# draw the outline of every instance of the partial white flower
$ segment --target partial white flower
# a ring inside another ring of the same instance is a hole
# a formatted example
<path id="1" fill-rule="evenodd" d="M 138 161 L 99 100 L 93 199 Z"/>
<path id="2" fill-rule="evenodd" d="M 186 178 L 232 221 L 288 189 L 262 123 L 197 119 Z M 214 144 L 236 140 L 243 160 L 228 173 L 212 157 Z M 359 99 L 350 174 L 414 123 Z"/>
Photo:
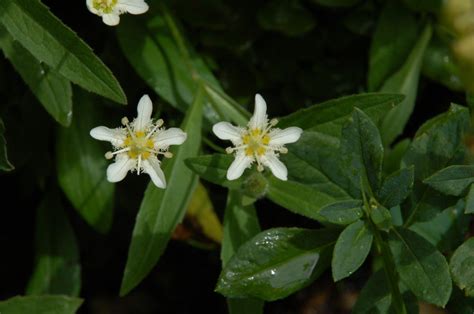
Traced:
<path id="1" fill-rule="evenodd" d="M 219 122 L 213 126 L 213 131 L 217 137 L 223 140 L 230 140 L 234 146 L 226 149 L 227 153 L 235 153 L 235 159 L 227 171 L 227 180 L 234 180 L 240 177 L 246 168 L 248 168 L 256 161 L 258 171 L 263 171 L 265 166 L 269 168 L 274 176 L 282 180 L 287 180 L 287 168 L 279 159 L 279 154 L 287 153 L 287 148 L 283 145 L 296 142 L 300 137 L 303 131 L 300 127 L 291 127 L 284 129 L 273 128 L 278 122 L 275 118 L 269 121 L 266 113 L 267 107 L 263 98 L 258 93 L 255 97 L 255 107 L 253 115 L 248 123 L 246 128 L 234 126 L 228 122 Z"/>
<path id="2" fill-rule="evenodd" d="M 187 135 L 180 128 L 172 128 L 166 129 L 162 127 L 163 123 L 162 118 L 154 122 L 151 117 L 152 111 L 152 103 L 148 95 L 144 95 L 140 100 L 137 107 L 137 117 L 130 123 L 127 117 L 122 118 L 123 127 L 112 129 L 102 126 L 96 127 L 90 131 L 90 135 L 97 140 L 107 141 L 112 144 L 114 151 L 110 151 L 105 154 L 106 159 L 111 159 L 115 157 L 115 162 L 110 165 L 107 169 L 107 179 L 111 182 L 117 182 L 123 180 L 129 171 L 136 171 L 138 175 L 143 171 L 150 176 L 152 181 L 158 188 L 166 188 L 166 180 L 163 172 L 161 169 L 158 155 L 162 155 L 167 158 L 172 158 L 172 153 L 168 151 L 170 145 L 181 145 L 186 139 Z"/>
<path id="3" fill-rule="evenodd" d="M 120 20 L 120 15 L 127 12 L 135 15 L 142 14 L 148 11 L 149 8 L 147 4 L 144 0 L 86 0 L 87 8 L 88 6 L 89 11 L 99 16 L 101 16 L 104 23 L 110 26 L 115 26 L 119 24 Z"/>

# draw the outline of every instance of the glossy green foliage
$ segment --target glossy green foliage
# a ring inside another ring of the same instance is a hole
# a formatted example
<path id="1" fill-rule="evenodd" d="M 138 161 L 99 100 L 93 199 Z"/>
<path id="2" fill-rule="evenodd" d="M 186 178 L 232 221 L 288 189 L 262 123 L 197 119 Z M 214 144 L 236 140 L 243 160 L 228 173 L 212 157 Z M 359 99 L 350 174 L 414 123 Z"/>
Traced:
<path id="1" fill-rule="evenodd" d="M 148 185 L 137 216 L 128 253 L 128 257 L 123 276 L 120 294 L 125 295 L 143 280 L 155 265 L 165 249 L 173 231 L 182 220 L 186 211 L 188 203 L 197 182 L 197 178 L 192 171 L 185 166 L 184 160 L 197 154 L 200 148 L 201 136 L 203 101 L 203 94 L 201 90 L 197 95 L 181 126 L 182 130 L 188 134 L 186 140 L 183 144 L 172 150 L 174 157 L 163 164 L 163 171 L 168 181 L 166 189 L 159 189 L 151 181 Z"/>
<path id="2" fill-rule="evenodd" d="M 464 291 L 465 295 L 472 297 L 474 296 L 474 238 L 470 238 L 459 247 L 457 249 L 452 256 L 450 262 L 450 268 L 452 276 L 454 281 L 460 289 Z"/>
<path id="3" fill-rule="evenodd" d="M 351 224 L 353 223 L 363 216 L 362 201 L 358 200 L 348 200 L 334 203 L 324 207 L 318 213 L 327 221 L 334 224 L 345 225 Z"/>
<path id="4" fill-rule="evenodd" d="M 52 192 L 47 194 L 37 211 L 35 244 L 36 242 L 36 259 L 34 271 L 26 289 L 26 294 L 33 295 L 59 295 L 78 296 L 81 288 L 81 270 L 79 256 L 79 251 L 74 233 L 57 195 Z"/>
<path id="5" fill-rule="evenodd" d="M 389 244 L 399 276 L 406 286 L 420 299 L 433 304 L 444 307 L 447 303 L 451 294 L 452 287 L 451 282 L 451 278 L 445 257 L 430 243 L 416 233 L 407 229 L 401 228 L 396 228 L 391 230 L 389 237 Z"/>
<path id="6" fill-rule="evenodd" d="M 103 114 L 96 108 L 95 98 L 83 92 L 76 91 L 74 99 L 76 105 L 76 116 L 69 128 L 60 128 L 56 150 L 58 179 L 61 188 L 79 214 L 93 227 L 100 232 L 105 233 L 110 229 L 112 222 L 115 190 L 115 186 L 106 180 L 106 168 L 108 163 L 104 156 L 104 148 L 108 143 L 103 145 L 88 135 L 91 129 L 100 125 Z"/>
<path id="7" fill-rule="evenodd" d="M 355 186 L 359 186 L 370 187 L 370 191 L 377 191 L 381 183 L 382 167 L 384 152 L 382 142 L 377 127 L 363 111 L 356 108 L 348 122 L 342 130 L 341 147 L 342 160 L 346 176 L 348 177 Z"/>
<path id="8" fill-rule="evenodd" d="M 454 165 L 446 168 L 442 169 L 423 181 L 426 185 L 427 184 L 436 190 L 449 195 L 459 196 L 466 193 L 469 187 L 474 181 L 474 166 L 468 165 Z"/>
<path id="9" fill-rule="evenodd" d="M 234 256 L 224 268 L 220 276 L 216 290 L 229 297 L 255 297 L 270 301 L 285 297 L 307 285 L 319 276 L 329 265 L 333 246 L 336 240 L 337 234 L 332 230 L 312 230 L 293 228 L 277 228 L 264 231 L 242 245 Z"/>
<path id="10" fill-rule="evenodd" d="M 3 171 L 10 171 L 14 169 L 14 167 L 10 162 L 8 159 L 7 154 L 7 149 L 6 144 L 7 144 L 4 136 L 5 130 L 5 126 L 1 118 L 0 119 L 0 170 Z"/>
<path id="11" fill-rule="evenodd" d="M 5 29 L 0 24 L 0 47 L 6 57 L 12 64 L 39 101 L 52 117 L 59 123 L 64 126 L 69 126 L 72 119 L 72 90 L 71 83 L 48 66 L 38 60 L 33 56 L 7 33 Z"/>
<path id="12" fill-rule="evenodd" d="M 370 230 L 368 229 L 363 221 L 359 220 L 346 227 L 342 233 L 339 236 L 336 243 L 332 259 L 332 274 L 334 281 L 338 281 L 353 274 L 363 263 L 369 254 L 372 244 L 373 236 Z"/>
<path id="13" fill-rule="evenodd" d="M 111 72 L 104 64 L 78 36 L 58 19 L 38 0 L 5 0 L 0 3 L 0 21 L 10 34 L 17 41 L 25 48 L 40 62 L 44 62 L 54 71 L 87 90 L 91 91 L 120 103 L 126 103 L 126 97 L 118 82 Z"/>
<path id="14" fill-rule="evenodd" d="M 24 297 L 16 297 L 0 302 L 0 313 L 15 314 L 35 313 L 42 314 L 74 314 L 81 305 L 82 301 L 81 299 L 62 296 L 28 296 Z"/>

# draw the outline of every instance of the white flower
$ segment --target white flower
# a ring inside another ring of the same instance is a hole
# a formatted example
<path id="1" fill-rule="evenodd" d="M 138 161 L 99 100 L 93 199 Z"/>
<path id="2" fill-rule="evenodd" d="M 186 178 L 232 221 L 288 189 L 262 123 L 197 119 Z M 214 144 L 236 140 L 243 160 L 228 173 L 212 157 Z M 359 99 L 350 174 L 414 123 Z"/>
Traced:
<path id="1" fill-rule="evenodd" d="M 117 182 L 123 180 L 129 171 L 137 171 L 137 174 L 144 172 L 148 174 L 155 185 L 160 188 L 166 188 L 166 180 L 163 172 L 160 167 L 160 162 L 156 155 L 163 155 L 167 158 L 172 158 L 172 153 L 168 151 L 169 145 L 181 145 L 186 139 L 187 135 L 179 128 L 162 129 L 163 121 L 161 118 L 155 122 L 151 119 L 152 107 L 152 103 L 148 95 L 144 95 L 140 100 L 137 107 L 137 118 L 130 123 L 126 117 L 122 118 L 122 123 L 125 127 L 110 129 L 104 126 L 100 126 L 95 128 L 90 131 L 90 135 L 97 140 L 108 141 L 113 145 L 114 151 L 110 151 L 105 154 L 106 159 L 111 159 L 115 157 L 115 162 L 110 165 L 107 169 L 107 179 L 111 182 Z"/>
<path id="2" fill-rule="evenodd" d="M 297 127 L 291 127 L 284 129 L 273 128 L 278 122 L 276 119 L 268 120 L 266 113 L 267 106 L 263 98 L 258 93 L 255 97 L 255 109 L 253 115 L 248 123 L 246 128 L 234 126 L 228 122 L 219 122 L 213 126 L 213 131 L 217 137 L 223 140 L 230 140 L 234 146 L 226 149 L 227 153 L 231 153 L 235 152 L 235 159 L 227 171 L 227 180 L 234 180 L 240 177 L 246 168 L 248 168 L 256 161 L 258 171 L 263 171 L 264 166 L 268 167 L 276 177 L 282 180 L 287 180 L 287 168 L 279 159 L 279 153 L 287 153 L 287 148 L 283 145 L 296 142 L 302 134 L 303 130 Z"/>
<path id="3" fill-rule="evenodd" d="M 147 4 L 144 0 L 86 0 L 87 8 L 88 6 L 89 11 L 99 16 L 101 16 L 104 23 L 110 26 L 115 26 L 119 24 L 120 20 L 120 15 L 127 12 L 134 15 L 141 14 L 147 12 L 149 8 Z"/>

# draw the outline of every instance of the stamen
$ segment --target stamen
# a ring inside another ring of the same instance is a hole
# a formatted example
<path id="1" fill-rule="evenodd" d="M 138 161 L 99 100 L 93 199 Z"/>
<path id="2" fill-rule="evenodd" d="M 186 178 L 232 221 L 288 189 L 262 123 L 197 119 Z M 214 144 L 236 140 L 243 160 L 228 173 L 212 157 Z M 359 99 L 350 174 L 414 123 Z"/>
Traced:
<path id="1" fill-rule="evenodd" d="M 127 117 L 123 117 L 121 120 L 121 122 L 125 127 L 126 125 L 127 130 L 128 130 L 131 137 L 135 140 L 136 140 L 136 138 L 134 133 L 131 129 L 129 123 L 129 121 Z"/>
<path id="2" fill-rule="evenodd" d="M 141 165 L 141 153 L 138 157 L 137 173 L 137 175 L 140 175 Z"/>
<path id="3" fill-rule="evenodd" d="M 231 147 L 227 147 L 226 149 L 226 153 L 229 154 L 233 153 L 233 152 L 235 149 Z"/>
<path id="4" fill-rule="evenodd" d="M 164 153 L 164 157 L 167 158 L 172 158 L 173 156 L 174 155 L 170 152 L 168 151 Z"/>
<path id="5" fill-rule="evenodd" d="M 108 151 L 107 153 L 106 151 L 105 158 L 109 160 L 113 158 L 114 156 L 114 154 L 110 151 Z"/>
<path id="6" fill-rule="evenodd" d="M 113 152 L 112 155 L 114 155 L 129 151 L 132 149 L 130 147 L 126 147 L 124 148 Z"/>
<path id="7" fill-rule="evenodd" d="M 158 128 L 162 126 L 164 122 L 163 121 L 162 119 L 159 119 L 156 124 L 154 128 L 149 132 L 145 138 L 145 139 L 149 139 L 149 138 Z"/>
<path id="8" fill-rule="evenodd" d="M 263 172 L 264 168 L 260 163 L 258 163 L 257 169 L 258 170 L 256 171 Z"/>
<path id="9" fill-rule="evenodd" d="M 273 126 L 277 125 L 279 121 L 277 121 L 279 120 L 275 118 L 270 121 L 270 125 Z"/>
<path id="10" fill-rule="evenodd" d="M 129 121 L 127 117 L 123 117 L 121 120 L 122 125 L 127 126 L 125 125 L 129 124 Z"/>
<path id="11" fill-rule="evenodd" d="M 288 152 L 288 149 L 286 147 L 282 147 L 279 149 L 280 153 L 285 154 L 289 153 Z"/>

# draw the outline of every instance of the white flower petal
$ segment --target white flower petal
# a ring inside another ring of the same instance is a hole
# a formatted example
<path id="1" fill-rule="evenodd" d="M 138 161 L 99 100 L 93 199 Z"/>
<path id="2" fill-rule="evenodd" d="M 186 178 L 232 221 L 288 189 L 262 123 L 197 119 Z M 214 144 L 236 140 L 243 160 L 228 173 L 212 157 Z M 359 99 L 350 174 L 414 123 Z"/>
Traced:
<path id="1" fill-rule="evenodd" d="M 266 128 L 267 124 L 267 117 L 266 113 L 267 109 L 266 103 L 262 96 L 260 94 L 256 94 L 255 99 L 255 106 L 253 115 L 250 120 L 249 125 L 252 129 L 258 128 L 262 130 Z"/>
<path id="2" fill-rule="evenodd" d="M 111 129 L 104 126 L 94 127 L 90 132 L 90 134 L 93 138 L 98 140 L 111 142 L 113 145 L 117 147 L 122 145 L 126 137 L 120 129 Z"/>
<path id="3" fill-rule="evenodd" d="M 278 158 L 275 154 L 266 154 L 268 155 L 264 155 L 261 159 L 262 163 L 270 169 L 274 176 L 281 180 L 286 181 L 288 172 L 286 167 Z"/>
<path id="4" fill-rule="evenodd" d="M 301 128 L 297 127 L 290 127 L 282 130 L 280 129 L 275 129 L 269 134 L 270 140 L 269 145 L 282 145 L 297 142 L 300 137 L 303 131 Z"/>
<path id="5" fill-rule="evenodd" d="M 138 14 L 142 14 L 148 11 L 149 7 L 147 3 L 143 0 L 119 0 L 117 6 L 120 10 L 125 11 L 126 11 L 131 14 L 137 15 Z"/>
<path id="6" fill-rule="evenodd" d="M 237 142 L 241 140 L 241 129 L 238 127 L 232 125 L 231 123 L 227 122 L 221 122 L 214 124 L 214 125 L 212 129 L 213 133 L 220 139 L 225 140 L 230 140 L 233 142 Z"/>
<path id="7" fill-rule="evenodd" d="M 159 131 L 155 137 L 154 138 L 155 146 L 154 144 L 155 149 L 166 149 L 168 146 L 173 145 L 180 145 L 186 140 L 187 136 L 188 135 L 179 128 L 170 128 L 163 131 Z"/>
<path id="8" fill-rule="evenodd" d="M 157 158 L 153 157 L 151 157 L 146 160 L 143 161 L 143 165 L 144 171 L 145 172 L 149 175 L 152 181 L 158 188 L 163 188 L 163 190 L 166 186 L 166 181 L 165 176 L 162 170 L 161 171 L 160 163 Z"/>
<path id="9" fill-rule="evenodd" d="M 107 180 L 110 182 L 118 182 L 122 180 L 126 177 L 128 171 L 129 171 L 135 166 L 136 162 L 136 160 L 128 157 L 127 154 L 120 154 L 116 159 L 116 161 L 108 166 L 107 171 Z"/>
<path id="10" fill-rule="evenodd" d="M 106 14 L 102 15 L 102 19 L 105 24 L 109 26 L 115 26 L 119 24 L 120 20 L 120 18 L 118 14 L 112 13 L 108 13 L 110 14 Z"/>
<path id="11" fill-rule="evenodd" d="M 89 9 L 89 11 L 95 14 L 98 14 L 98 11 L 94 8 L 93 4 L 93 0 L 86 0 L 86 4 L 88 9 Z"/>
<path id="12" fill-rule="evenodd" d="M 253 157 L 248 156 L 244 153 L 238 153 L 235 158 L 235 159 L 227 171 L 227 175 L 226 176 L 228 180 L 233 180 L 237 179 L 242 175 L 246 168 L 248 168 L 251 164 L 253 160 Z"/>
<path id="13" fill-rule="evenodd" d="M 137 117 L 134 122 L 134 131 L 145 131 L 146 127 L 148 127 L 151 121 L 151 117 L 153 106 L 151 100 L 148 95 L 143 95 L 145 96 L 142 96 L 138 104 L 137 109 Z"/>

